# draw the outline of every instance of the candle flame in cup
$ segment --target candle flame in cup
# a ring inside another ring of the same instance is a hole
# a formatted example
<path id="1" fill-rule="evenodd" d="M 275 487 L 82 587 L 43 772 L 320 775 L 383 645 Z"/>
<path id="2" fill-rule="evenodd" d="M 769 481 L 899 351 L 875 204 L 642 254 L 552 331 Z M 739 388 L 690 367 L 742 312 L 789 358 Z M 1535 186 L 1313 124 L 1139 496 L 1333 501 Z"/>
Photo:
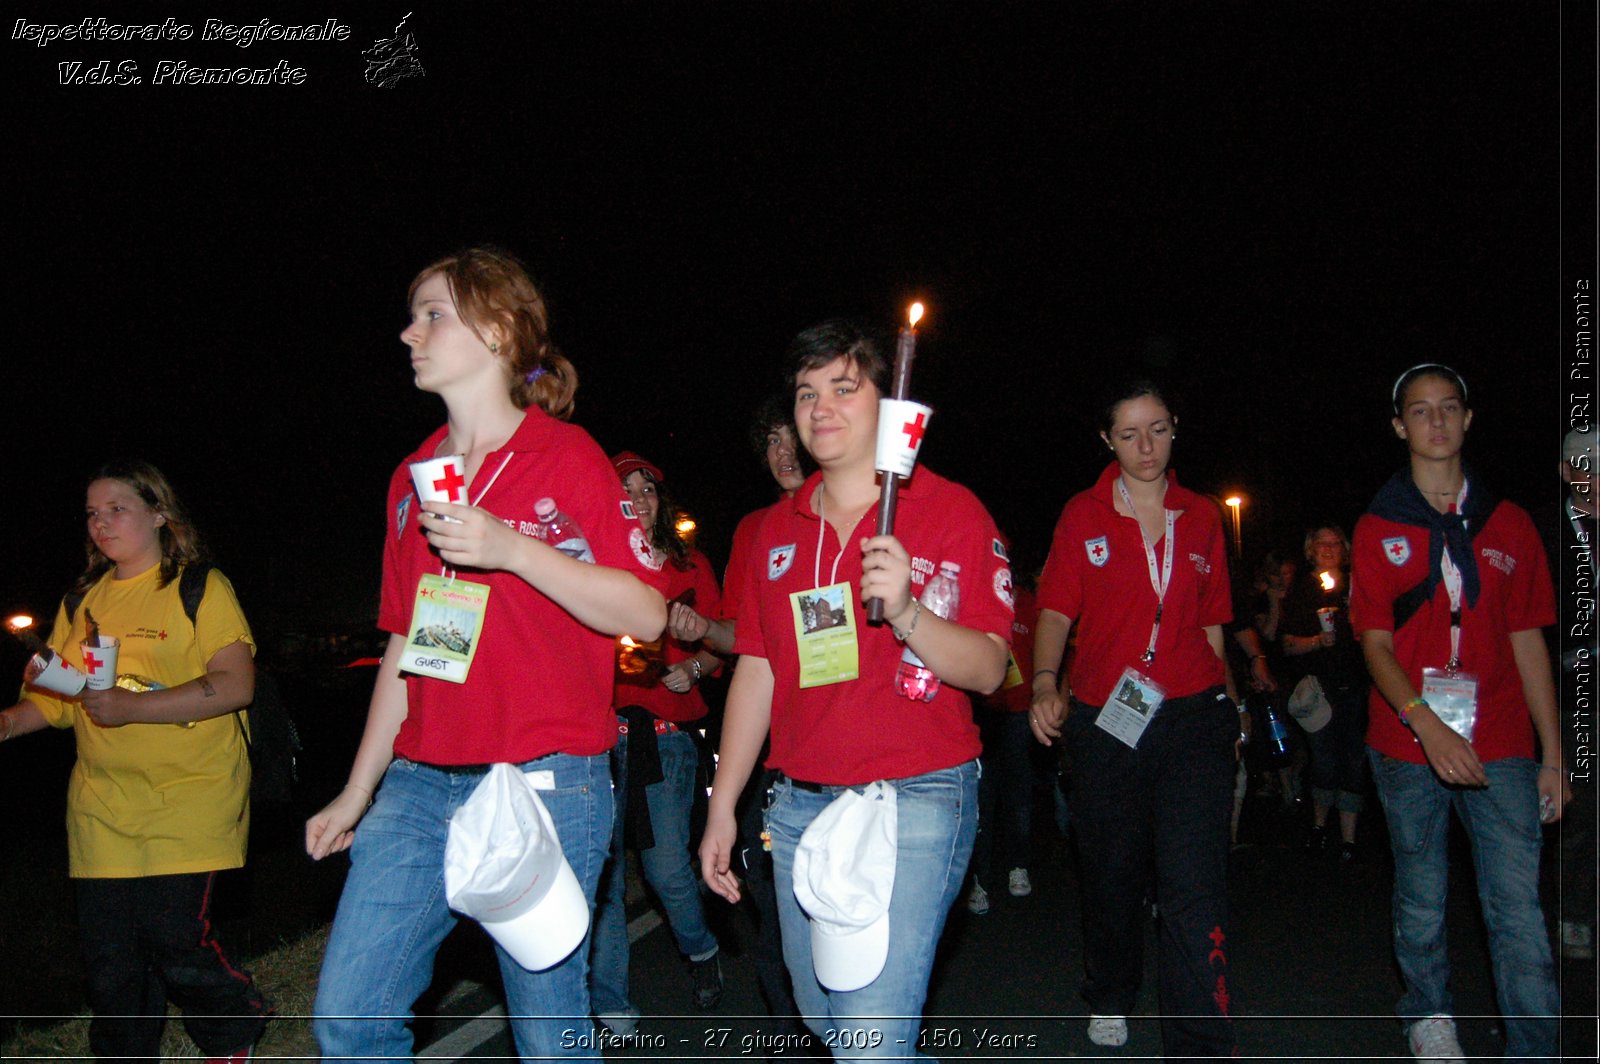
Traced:
<path id="1" fill-rule="evenodd" d="M 620 643 L 625 646 L 630 647 L 637 647 L 640 645 L 626 635 L 622 635 L 620 638 Z"/>
<path id="2" fill-rule="evenodd" d="M 35 624 L 35 618 L 26 614 L 17 614 L 8 618 L 5 623 L 7 628 L 14 633 L 18 631 L 30 628 Z"/>
<path id="3" fill-rule="evenodd" d="M 909 325 L 914 329 L 924 315 L 924 305 L 920 302 L 915 302 L 910 305 L 908 312 L 908 317 Z"/>
<path id="4" fill-rule="evenodd" d="M 1321 583 L 1323 590 L 1330 591 L 1334 589 L 1336 581 L 1331 571 L 1324 571 L 1319 573 L 1318 577 Z"/>

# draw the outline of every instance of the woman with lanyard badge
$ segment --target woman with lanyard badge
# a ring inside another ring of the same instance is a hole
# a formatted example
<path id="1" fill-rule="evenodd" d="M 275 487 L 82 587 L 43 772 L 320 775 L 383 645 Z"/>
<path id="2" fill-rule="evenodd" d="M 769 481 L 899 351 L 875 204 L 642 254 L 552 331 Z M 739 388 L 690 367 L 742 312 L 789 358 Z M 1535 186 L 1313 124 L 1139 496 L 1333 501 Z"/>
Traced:
<path id="1" fill-rule="evenodd" d="M 1373 682 L 1367 737 L 1377 788 L 1387 817 L 1395 866 L 1393 909 L 1396 953 L 1406 990 L 1398 1006 L 1414 1057 L 1439 1061 L 1462 1060 L 1453 1019 L 1444 923 L 1448 878 L 1448 813 L 1454 807 L 1471 842 L 1509 1058 L 1555 1056 L 1560 1004 L 1547 932 L 1538 896 L 1541 821 L 1557 821 L 1571 795 L 1562 760 L 1553 677 L 1541 628 L 1556 622 L 1554 596 L 1542 542 L 1525 510 L 1496 498 L 1460 455 L 1472 417 L 1463 380 L 1449 367 L 1428 363 L 1402 373 L 1393 388 L 1393 428 L 1409 449 L 1409 464 L 1381 489 L 1355 530 L 1351 615 Z"/>
<path id="2" fill-rule="evenodd" d="M 1159 970 L 1163 1041 L 1167 1058 L 1228 1056 L 1235 1052 L 1227 980 L 1226 877 L 1236 741 L 1240 727 L 1224 661 L 1223 626 L 1231 617 L 1226 546 L 1217 509 L 1209 500 L 1180 487 L 1169 467 L 1177 420 L 1154 385 L 1137 381 L 1119 392 L 1104 412 L 1102 439 L 1115 456 L 1094 487 L 1073 497 L 1062 511 L 1039 587 L 1031 723 L 1035 736 L 1046 745 L 1063 736 L 1073 768 L 1070 804 L 1078 833 L 1085 927 L 1085 996 L 1092 1012 L 1088 1035 L 1097 1046 L 1123 1046 L 1141 977 L 1144 900 L 1151 890 L 1159 906 Z M 1070 713 L 1059 692 L 1056 672 L 1072 627 L 1079 633 L 1070 679 Z"/>
<path id="3" fill-rule="evenodd" d="M 402 332 L 418 387 L 444 398 L 448 420 L 393 474 L 389 493 L 379 625 L 392 633 L 371 700 L 367 724 L 345 791 L 307 823 L 306 846 L 314 860 L 349 848 L 352 862 L 324 958 L 313 1027 L 327 1057 L 406 1059 L 411 1052 L 410 1007 L 430 982 L 434 955 L 456 919 L 446 904 L 443 881 L 448 823 L 494 763 L 512 762 L 530 778 L 552 818 L 564 855 L 592 907 L 611 837 L 612 805 L 608 752 L 618 736 L 611 704 L 613 635 L 652 639 L 665 628 L 665 603 L 637 577 L 643 570 L 628 542 L 634 523 L 610 463 L 587 433 L 566 423 L 576 386 L 576 372 L 549 340 L 545 303 L 518 262 L 493 249 L 472 249 L 427 266 L 410 285 L 410 325 Z M 576 1024 L 588 1031 L 587 937 L 563 961 L 539 972 L 528 971 L 497 945 L 514 1039 L 523 1057 L 598 1056 L 590 1042 L 562 1037 Z M 398 671 L 414 640 L 412 604 L 442 576 L 486 596 L 476 619 L 476 646 L 461 682 Z M 416 502 L 407 463 L 454 454 L 465 455 L 464 502 Z M 564 542 L 571 555 L 536 539 L 536 505 L 548 498 L 586 535 L 587 549 Z"/>
<path id="4" fill-rule="evenodd" d="M 900 491 L 894 536 L 872 536 L 879 493 L 874 461 L 880 396 L 886 394 L 890 365 L 873 341 L 852 324 L 831 321 L 801 333 L 790 347 L 796 431 L 822 471 L 764 517 L 753 553 L 734 649 L 741 655 L 728 695 L 720 758 L 700 854 L 704 877 L 715 892 L 736 903 L 741 885 L 730 867 L 736 837 L 735 806 L 771 725 L 770 767 L 782 772 L 766 814 L 786 957 L 799 1008 L 814 1032 L 843 1059 L 915 1055 L 934 952 L 947 914 L 959 893 L 976 826 L 979 740 L 965 689 L 990 692 L 1003 680 L 1011 620 L 1010 575 L 993 521 L 972 493 L 920 466 Z M 870 875 L 854 877 L 863 865 L 841 860 L 853 892 L 841 898 L 821 870 L 829 865 L 853 820 L 847 809 L 886 809 L 893 803 L 898 845 L 864 847 Z M 945 561 L 961 567 L 958 616 L 945 621 L 914 599 L 913 572 L 924 579 Z M 925 703 L 902 696 L 896 675 L 906 647 L 941 681 Z M 882 598 L 885 625 L 868 626 L 862 604 Z M 807 830 L 819 818 L 836 832 Z M 851 909 L 871 925 L 851 925 Z"/>

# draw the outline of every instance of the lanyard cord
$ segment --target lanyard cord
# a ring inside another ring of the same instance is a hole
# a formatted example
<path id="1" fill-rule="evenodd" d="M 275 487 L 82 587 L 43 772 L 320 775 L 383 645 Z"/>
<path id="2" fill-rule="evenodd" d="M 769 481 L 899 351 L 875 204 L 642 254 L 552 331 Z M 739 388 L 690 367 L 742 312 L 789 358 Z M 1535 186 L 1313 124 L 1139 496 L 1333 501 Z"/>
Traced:
<path id="1" fill-rule="evenodd" d="M 1446 545 L 1441 556 L 1441 577 L 1446 589 L 1450 607 L 1450 656 L 1446 671 L 1453 673 L 1459 670 L 1460 664 L 1459 654 L 1462 616 L 1462 596 L 1463 584 L 1461 574 Z M 1465 478 L 1454 509 L 1463 514 L 1468 488 Z M 1463 527 L 1467 520 L 1463 517 Z"/>
<path id="2" fill-rule="evenodd" d="M 1139 526 L 1141 539 L 1146 558 L 1152 588 L 1157 596 L 1157 607 L 1148 645 L 1141 659 L 1145 664 L 1153 663 L 1158 635 L 1164 608 L 1164 601 L 1172 573 L 1174 552 L 1176 511 L 1163 507 L 1165 526 L 1163 557 L 1159 571 L 1154 551 L 1138 518 L 1137 510 L 1127 489 L 1123 478 L 1119 476 L 1117 486 L 1123 500 Z"/>
<path id="3" fill-rule="evenodd" d="M 814 559 L 814 587 L 819 588 L 823 586 L 820 582 L 820 556 L 823 548 L 824 534 L 827 524 L 825 517 L 825 484 L 819 484 L 817 494 L 817 513 L 819 520 L 818 542 Z M 835 557 L 830 574 L 830 586 L 836 582 L 837 570 L 845 549 L 841 546 L 839 553 Z"/>
<path id="4" fill-rule="evenodd" d="M 512 458 L 513 453 L 507 453 L 505 457 L 488 482 L 478 494 L 477 498 L 470 501 L 470 506 L 478 507 L 487 493 L 494 485 Z M 455 572 L 443 563 L 441 558 L 441 575 L 452 582 L 455 578 Z"/>

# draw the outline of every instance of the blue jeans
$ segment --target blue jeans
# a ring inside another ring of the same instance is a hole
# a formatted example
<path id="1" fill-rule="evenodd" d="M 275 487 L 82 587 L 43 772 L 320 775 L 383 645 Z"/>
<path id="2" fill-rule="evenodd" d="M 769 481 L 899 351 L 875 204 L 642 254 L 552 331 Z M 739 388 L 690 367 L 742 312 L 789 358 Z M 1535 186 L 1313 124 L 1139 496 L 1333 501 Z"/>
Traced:
<path id="1" fill-rule="evenodd" d="M 936 949 L 948 913 L 959 895 L 977 829 L 979 765 L 973 762 L 891 782 L 897 790 L 898 849 L 890 908 L 889 949 L 884 969 L 875 981 L 858 991 L 829 992 L 817 982 L 812 962 L 809 921 L 793 893 L 793 861 L 798 842 L 808 826 L 846 787 L 823 787 L 820 792 L 803 789 L 780 777 L 765 819 L 772 838 L 772 856 L 784 955 L 792 980 L 795 1000 L 808 1026 L 829 1045 L 839 1046 L 838 1059 L 916 1057 L 923 1009 Z"/>
<path id="2" fill-rule="evenodd" d="M 700 891 L 700 878 L 689 857 L 690 819 L 700 751 L 688 732 L 676 731 L 656 736 L 663 778 L 645 789 L 655 845 L 639 852 L 644 876 L 659 899 L 680 950 L 692 960 L 702 960 L 717 953 L 718 942 L 707 926 Z M 629 942 L 625 911 L 624 814 L 627 801 L 625 769 L 627 738 L 622 736 L 613 751 L 616 818 L 611 841 L 610 864 L 604 877 L 592 934 L 593 942 L 590 978 L 591 1005 L 597 1015 L 632 1012 L 628 994 Z"/>
<path id="3" fill-rule="evenodd" d="M 388 769 L 372 805 L 358 827 L 350 854 L 351 864 L 325 953 L 315 1008 L 314 1032 L 324 1057 L 408 1061 L 412 1051 L 411 1006 L 430 983 L 436 951 L 458 918 L 447 906 L 444 884 L 444 854 L 450 818 L 483 779 L 482 773 L 448 770 L 398 759 Z M 529 972 L 496 945 L 515 1042 L 524 1058 L 600 1056 L 598 1051 L 573 1045 L 573 1034 L 592 1034 L 587 985 L 588 936 L 566 960 L 545 971 Z M 607 756 L 578 757 L 556 753 L 518 767 L 554 772 L 554 789 L 539 792 L 562 841 L 563 852 L 592 904 L 611 835 L 613 810 Z"/>
<path id="4" fill-rule="evenodd" d="M 1430 767 L 1370 753 L 1375 781 L 1388 821 L 1395 868 L 1393 915 L 1395 949 L 1406 990 L 1396 1010 L 1406 1023 L 1453 1010 L 1446 945 L 1445 914 L 1448 879 L 1447 828 L 1452 805 L 1470 838 L 1483 916 L 1488 929 L 1497 999 L 1507 1034 L 1506 1057 L 1555 1055 L 1560 1001 L 1538 887 L 1542 833 L 1538 815 L 1537 762 L 1513 757 L 1484 763 L 1488 788 L 1454 788 L 1443 785 Z"/>

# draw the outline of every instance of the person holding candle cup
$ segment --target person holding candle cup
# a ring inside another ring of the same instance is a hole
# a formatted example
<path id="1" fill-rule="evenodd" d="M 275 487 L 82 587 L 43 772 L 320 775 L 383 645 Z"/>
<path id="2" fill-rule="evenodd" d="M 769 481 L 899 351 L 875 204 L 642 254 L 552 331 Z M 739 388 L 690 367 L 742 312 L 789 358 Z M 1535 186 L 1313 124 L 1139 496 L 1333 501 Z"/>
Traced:
<path id="1" fill-rule="evenodd" d="M 1224 627 L 1231 618 L 1227 549 L 1216 505 L 1179 485 L 1169 466 L 1178 422 L 1157 386 L 1135 380 L 1114 391 L 1104 409 L 1101 438 L 1114 457 L 1092 488 L 1071 498 L 1062 511 L 1039 588 L 1030 725 L 1039 742 L 1064 741 L 1072 769 L 1071 806 L 1081 859 L 1086 979 L 1082 990 L 1091 1010 L 1088 1036 L 1097 1046 L 1123 1046 L 1140 982 L 1145 899 L 1152 893 L 1160 912 L 1158 939 L 1162 1038 L 1169 1058 L 1231 1056 L 1235 1050 L 1228 983 L 1226 879 L 1239 712 L 1225 658 Z M 1071 632 L 1078 637 L 1065 699 L 1056 674 Z"/>
<path id="2" fill-rule="evenodd" d="M 1338 810 L 1339 862 L 1348 863 L 1355 857 L 1358 819 L 1363 808 L 1366 779 L 1367 676 L 1360 648 L 1349 626 L 1349 542 L 1340 526 L 1326 524 L 1307 531 L 1303 550 L 1309 565 L 1285 599 L 1281 627 L 1281 645 L 1291 691 L 1312 677 L 1332 711 L 1325 725 L 1306 733 L 1313 804 L 1313 824 L 1305 842 L 1308 850 L 1321 851 L 1330 846 L 1329 811 Z"/>
<path id="3" fill-rule="evenodd" d="M 1351 617 L 1373 685 L 1366 742 L 1377 788 L 1387 819 L 1395 868 L 1393 898 L 1394 947 L 1405 989 L 1398 1006 L 1413 1055 L 1421 1059 L 1462 1060 L 1454 1022 L 1445 929 L 1450 811 L 1460 818 L 1471 845 L 1509 1058 L 1556 1057 L 1561 1003 L 1539 891 L 1542 824 L 1559 820 L 1570 795 L 1558 725 L 1554 679 L 1542 628 L 1556 621 L 1554 594 L 1542 540 L 1525 510 L 1496 496 L 1461 455 L 1473 417 L 1465 382 L 1451 367 L 1427 362 L 1403 372 L 1392 387 L 1392 430 L 1407 446 L 1409 463 L 1382 487 L 1355 527 Z"/>
<path id="4" fill-rule="evenodd" d="M 101 641 L 116 638 L 121 685 L 86 689 L 73 698 L 30 685 L 19 702 L 0 713 L 0 743 L 49 726 L 74 729 L 78 753 L 69 785 L 67 826 L 70 873 L 76 889 L 81 950 L 88 977 L 91 1049 L 101 1058 L 157 1058 L 168 998 L 183 1008 L 185 1029 L 209 1060 L 244 1059 L 265 1028 L 268 1005 L 250 976 L 229 959 L 214 931 L 210 913 L 217 872 L 244 865 L 250 818 L 250 771 L 241 710 L 254 694 L 254 640 L 229 581 L 209 564 L 201 540 L 169 482 L 153 465 L 137 461 L 106 464 L 89 484 L 86 505 L 88 566 L 57 614 L 48 645 L 67 663 L 90 670 L 83 646 L 95 629 Z M 206 565 L 203 593 L 191 616 L 180 592 L 186 567 Z"/>
<path id="5" fill-rule="evenodd" d="M 497 763 L 512 763 L 537 793 L 592 913 L 599 877 L 610 847 L 613 813 L 609 753 L 618 736 L 612 708 L 613 637 L 626 633 L 651 641 L 665 628 L 666 608 L 629 541 L 637 527 L 609 460 L 587 433 L 569 423 L 577 374 L 550 339 L 545 301 L 519 262 L 495 248 L 472 248 L 424 268 L 408 292 L 410 324 L 401 332 L 417 387 L 443 398 L 448 419 L 390 477 L 379 624 L 391 634 L 369 707 L 366 727 L 345 789 L 306 824 L 306 849 L 314 860 L 349 849 L 351 863 L 323 962 L 312 1028 L 326 1057 L 405 1059 L 413 1049 L 408 1010 L 430 982 L 435 954 L 456 920 L 446 901 L 445 858 L 450 821 Z M 599 1056 L 592 1040 L 567 1038 L 575 1023 L 589 1031 L 588 935 L 565 958 L 540 971 L 528 971 L 497 941 L 496 949 L 517 1049 L 527 1058 Z M 473 655 L 453 679 L 427 674 L 437 656 L 417 653 L 426 606 L 442 586 L 465 605 L 453 615 L 471 629 Z M 407 463 L 449 454 L 466 455 L 467 503 L 417 502 Z M 537 538 L 537 507 L 548 498 L 582 532 L 587 546 L 570 554 Z"/>
<path id="6" fill-rule="evenodd" d="M 879 491 L 875 460 L 880 398 L 887 394 L 890 366 L 874 339 L 856 325 L 835 321 L 807 329 L 789 347 L 796 429 L 820 471 L 764 517 L 751 558 L 734 649 L 741 655 L 728 696 L 720 759 L 700 853 L 703 875 L 713 891 L 735 903 L 742 893 L 734 862 L 737 802 L 771 728 L 769 767 L 780 772 L 766 812 L 786 958 L 798 1007 L 814 1033 L 845 1029 L 862 1034 L 838 1048 L 842 1059 L 914 1054 L 934 953 L 946 918 L 960 891 L 976 828 L 979 740 L 966 691 L 992 692 L 1003 680 L 1012 615 L 1009 568 L 992 519 L 972 493 L 919 466 L 901 491 L 893 535 L 873 535 Z M 832 922 L 813 891 L 809 910 L 795 895 L 811 856 L 828 846 L 830 833 L 810 831 L 814 821 L 845 829 L 839 811 L 888 801 L 893 795 L 899 842 L 870 847 L 876 875 L 860 885 L 893 884 L 884 909 L 874 911 L 875 946 L 869 958 L 852 955 L 853 979 L 840 980 L 816 949 Z M 963 590 L 958 616 L 945 620 L 919 605 L 915 587 L 942 562 L 958 563 Z M 943 683 L 928 703 L 908 701 L 896 688 L 896 670 L 908 646 Z M 817 629 L 802 624 L 802 606 L 820 593 L 841 604 L 843 623 Z M 875 597 L 884 601 L 884 626 L 868 626 L 864 604 Z"/>

